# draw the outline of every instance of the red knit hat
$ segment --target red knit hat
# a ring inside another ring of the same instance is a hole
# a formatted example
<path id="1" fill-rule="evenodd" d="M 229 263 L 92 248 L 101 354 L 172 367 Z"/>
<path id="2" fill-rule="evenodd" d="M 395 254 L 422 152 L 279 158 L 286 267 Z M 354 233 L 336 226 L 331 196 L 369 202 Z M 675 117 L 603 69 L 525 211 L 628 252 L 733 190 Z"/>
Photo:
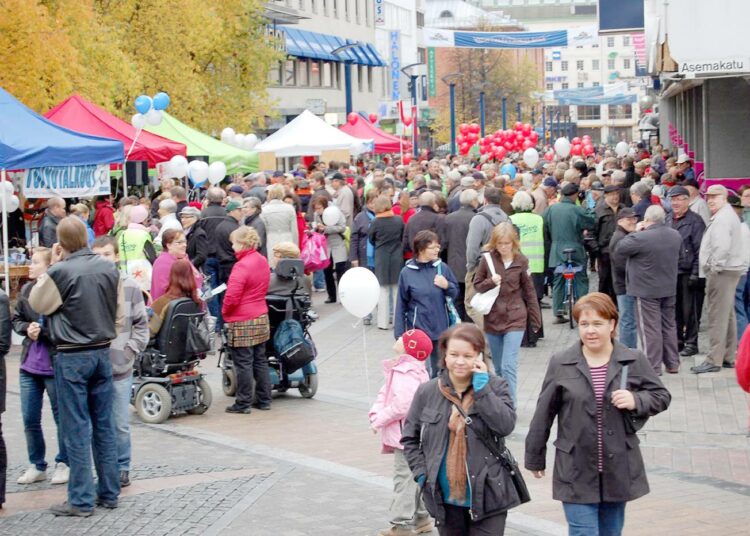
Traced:
<path id="1" fill-rule="evenodd" d="M 402 339 L 405 350 L 407 354 L 421 361 L 426 360 L 430 355 L 433 349 L 433 345 L 432 342 L 426 333 L 418 329 L 413 329 L 403 333 Z"/>

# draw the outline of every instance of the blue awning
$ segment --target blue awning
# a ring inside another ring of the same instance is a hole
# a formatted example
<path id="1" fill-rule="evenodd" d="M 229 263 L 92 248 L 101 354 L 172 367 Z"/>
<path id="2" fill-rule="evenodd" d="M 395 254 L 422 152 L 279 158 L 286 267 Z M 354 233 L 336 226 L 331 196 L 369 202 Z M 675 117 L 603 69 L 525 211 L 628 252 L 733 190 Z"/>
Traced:
<path id="1" fill-rule="evenodd" d="M 351 40 L 347 40 L 337 36 L 315 32 L 284 26 L 277 27 L 284 32 L 287 53 L 292 56 L 338 62 L 348 62 L 375 67 L 383 67 L 388 65 L 372 44 Z M 334 55 L 330 52 L 347 44 L 354 44 L 358 46 L 342 51 L 339 55 Z"/>

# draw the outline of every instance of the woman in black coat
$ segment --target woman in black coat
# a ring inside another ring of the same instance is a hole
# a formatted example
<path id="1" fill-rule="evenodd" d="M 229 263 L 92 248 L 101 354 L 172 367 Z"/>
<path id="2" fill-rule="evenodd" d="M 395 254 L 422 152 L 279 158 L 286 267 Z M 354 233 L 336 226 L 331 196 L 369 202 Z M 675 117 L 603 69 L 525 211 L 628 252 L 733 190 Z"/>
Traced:
<path id="1" fill-rule="evenodd" d="M 208 249 L 209 245 L 207 233 L 201 225 L 196 225 L 200 218 L 200 211 L 194 207 L 186 207 L 181 210 L 179 215 L 181 223 L 183 227 L 185 236 L 187 240 L 187 248 L 186 252 L 188 257 L 196 269 L 201 270 L 208 257 Z"/>
<path id="2" fill-rule="evenodd" d="M 258 250 L 264 257 L 268 258 L 267 243 L 267 236 L 265 224 L 261 217 L 262 207 L 261 201 L 256 197 L 248 197 L 243 200 L 243 215 L 245 216 L 244 225 L 249 226 L 255 229 L 260 239 L 260 246 Z M 300 240 L 303 238 L 300 235 Z"/>
<path id="3" fill-rule="evenodd" d="M 580 342 L 552 356 L 526 440 L 525 466 L 538 478 L 544 477 L 546 466 L 546 446 L 554 419 L 558 420 L 553 481 L 553 498 L 562 501 L 571 536 L 587 536 L 593 534 L 619 535 L 623 529 L 625 504 L 648 493 L 649 489 L 636 433 L 650 417 L 668 409 L 671 397 L 643 353 L 626 347 L 614 339 L 618 318 L 617 309 L 609 296 L 596 292 L 583 297 L 574 306 L 573 315 L 579 326 Z"/>
<path id="4" fill-rule="evenodd" d="M 387 330 L 389 322 L 392 321 L 400 272 L 403 266 L 403 255 L 402 240 L 404 229 L 404 224 L 402 218 L 393 214 L 390 200 L 386 197 L 382 196 L 375 199 L 372 206 L 376 216 L 370 226 L 368 237 L 374 248 L 374 271 L 380 285 L 380 295 L 378 303 L 377 324 L 379 329 Z"/>
<path id="5" fill-rule="evenodd" d="M 414 397 L 403 428 L 401 441 L 407 461 L 415 479 L 422 488 L 426 508 L 435 519 L 440 536 L 460 536 L 472 534 L 503 535 L 507 510 L 521 503 L 507 469 L 492 453 L 480 436 L 491 436 L 496 442 L 509 435 L 514 429 L 516 417 L 507 383 L 502 377 L 489 375 L 483 356 L 485 349 L 485 339 L 481 330 L 473 324 L 461 323 L 444 332 L 440 339 L 441 365 L 444 369 L 439 377 L 421 385 Z"/>

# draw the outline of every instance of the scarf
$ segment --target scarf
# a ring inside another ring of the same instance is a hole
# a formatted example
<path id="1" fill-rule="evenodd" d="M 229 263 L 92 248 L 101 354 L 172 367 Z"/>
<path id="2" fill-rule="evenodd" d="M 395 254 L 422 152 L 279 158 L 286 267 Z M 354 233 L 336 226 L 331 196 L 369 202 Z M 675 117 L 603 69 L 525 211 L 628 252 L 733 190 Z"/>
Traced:
<path id="1" fill-rule="evenodd" d="M 452 403 L 450 416 L 448 424 L 449 432 L 449 442 L 446 457 L 446 471 L 450 488 L 450 499 L 457 502 L 462 503 L 466 501 L 467 470 L 466 465 L 467 448 L 466 433 L 466 422 L 455 406 L 459 404 L 467 415 L 474 401 L 474 391 L 470 386 L 461 399 L 454 395 L 449 387 L 439 380 L 438 386 L 443 396 Z"/>
<path id="2" fill-rule="evenodd" d="M 389 210 L 376 214 L 376 218 L 382 218 L 391 217 L 394 215 L 393 210 Z"/>

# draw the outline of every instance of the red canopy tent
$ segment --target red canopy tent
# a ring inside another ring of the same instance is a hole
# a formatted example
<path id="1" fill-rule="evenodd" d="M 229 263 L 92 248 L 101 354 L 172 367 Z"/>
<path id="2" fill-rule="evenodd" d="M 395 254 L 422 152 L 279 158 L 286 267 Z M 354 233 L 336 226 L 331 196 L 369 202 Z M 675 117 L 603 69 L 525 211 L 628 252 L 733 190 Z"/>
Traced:
<path id="1" fill-rule="evenodd" d="M 121 140 L 124 144 L 124 150 L 126 155 L 136 137 L 137 131 L 133 126 L 90 102 L 77 95 L 73 95 L 45 113 L 45 117 L 57 124 L 75 131 L 113 139 Z M 147 160 L 149 167 L 155 167 L 156 163 L 168 161 L 175 155 L 187 156 L 187 149 L 185 145 L 151 133 L 144 130 L 137 136 L 137 141 L 128 158 L 130 160 Z"/>
<path id="2" fill-rule="evenodd" d="M 379 154 L 386 153 L 399 153 L 401 149 L 400 138 L 396 136 L 389 134 L 380 129 L 366 119 L 359 117 L 355 124 L 346 123 L 338 128 L 353 137 L 364 139 L 373 139 L 374 143 L 375 153 Z M 402 142 L 404 152 L 411 148 L 411 143 L 405 140 Z"/>

